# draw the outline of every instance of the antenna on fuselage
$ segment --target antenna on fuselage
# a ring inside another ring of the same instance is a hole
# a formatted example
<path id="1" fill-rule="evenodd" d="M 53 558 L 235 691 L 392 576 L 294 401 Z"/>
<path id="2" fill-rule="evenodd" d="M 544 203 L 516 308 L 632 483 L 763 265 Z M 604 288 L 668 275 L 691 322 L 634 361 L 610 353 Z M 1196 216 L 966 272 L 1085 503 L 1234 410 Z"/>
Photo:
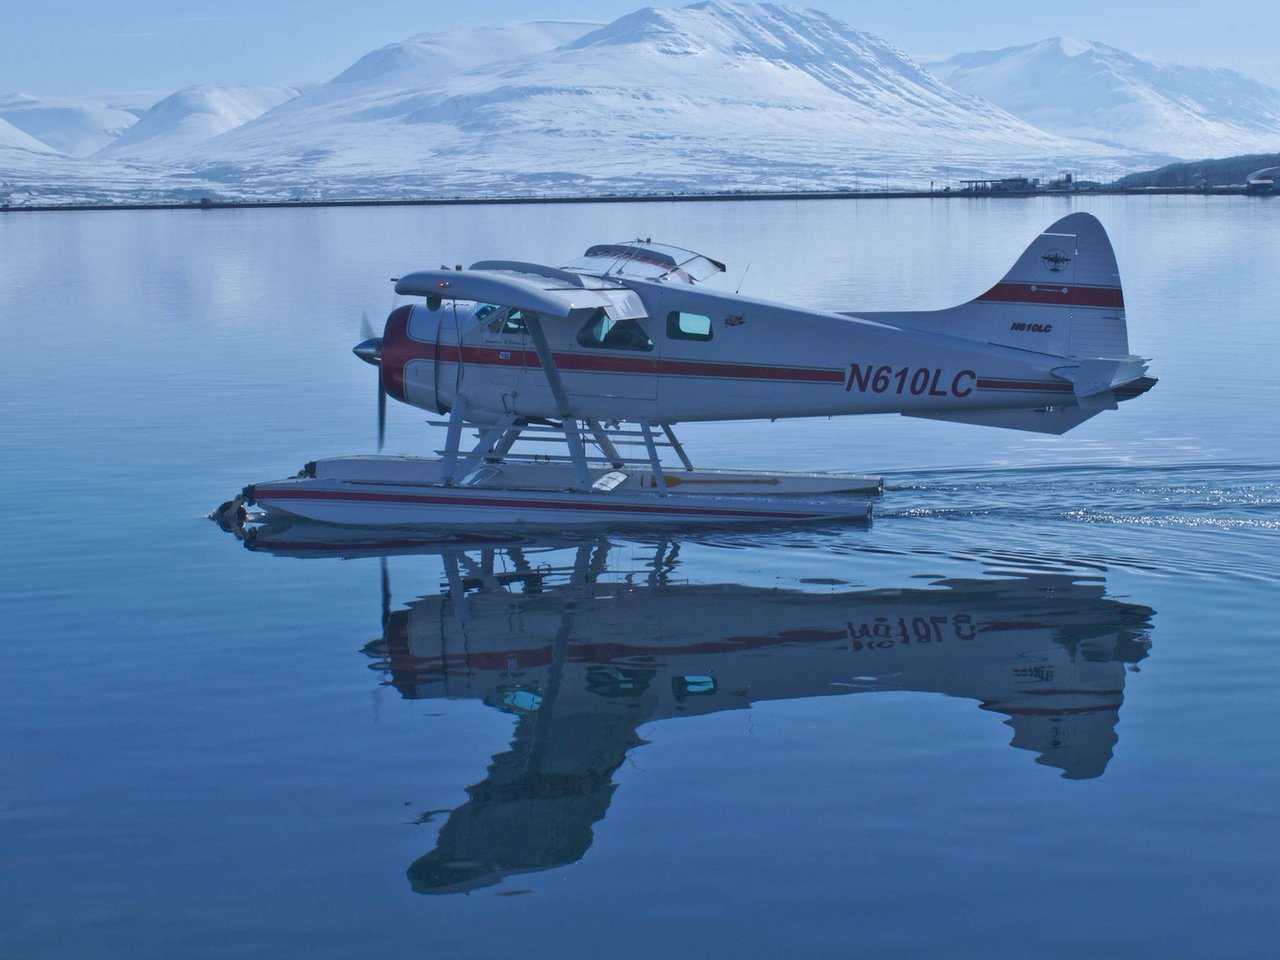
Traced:
<path id="1" fill-rule="evenodd" d="M 739 293 L 744 282 L 748 271 L 751 265 L 751 261 L 749 261 L 744 269 L 743 274 L 735 291 L 735 295 Z"/>

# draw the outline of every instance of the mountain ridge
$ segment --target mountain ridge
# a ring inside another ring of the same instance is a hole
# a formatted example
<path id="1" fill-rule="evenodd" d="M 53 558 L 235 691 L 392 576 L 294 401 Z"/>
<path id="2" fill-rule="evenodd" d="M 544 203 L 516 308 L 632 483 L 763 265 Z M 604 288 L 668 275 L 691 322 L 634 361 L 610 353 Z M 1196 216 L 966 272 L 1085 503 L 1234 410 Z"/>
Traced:
<path id="1" fill-rule="evenodd" d="M 957 55 L 935 64 L 937 71 L 965 82 L 946 82 L 893 45 L 818 10 L 775 4 L 707 0 L 681 8 L 641 8 L 607 23 L 545 19 L 425 33 L 369 51 L 327 82 L 307 88 L 192 86 L 162 99 L 87 160 L 58 165 L 67 185 L 120 182 L 111 195 L 129 196 L 146 182 L 148 194 L 234 198 L 552 195 L 856 188 L 867 181 L 898 187 L 1011 174 L 1042 175 L 1062 169 L 1137 170 L 1166 162 L 1179 155 L 1126 141 L 1124 134 L 1147 124 L 1183 119 L 1157 90 L 1123 102 L 1129 113 L 1109 115 L 1110 131 L 1083 126 L 1086 137 L 1068 134 L 1099 88 L 1105 103 L 1123 65 L 1154 63 L 1096 42 L 1057 38 L 1017 48 Z M 1027 89 L 1027 60 L 1048 77 L 1055 96 L 1031 93 L 1009 110 L 970 90 L 981 73 Z M 1155 65 L 1149 68 L 1188 83 L 1225 83 L 1226 94 L 1199 96 L 1203 111 L 1231 106 L 1236 73 Z M 15 141 L 0 157 L 0 179 L 37 193 L 46 174 Z M 1113 64 L 1098 87 L 1053 72 L 1064 64 L 1099 61 Z M 1239 122 L 1200 116 L 1207 137 L 1239 133 Z M 1040 106 L 1040 124 L 1017 114 Z M 1255 124 L 1264 138 L 1270 119 Z"/>
<path id="2" fill-rule="evenodd" d="M 94 156 L 150 160 L 180 159 L 194 146 L 244 124 L 299 95 L 298 89 L 286 86 L 228 86 L 194 85 L 182 89 L 156 103 L 131 126 L 97 152 Z"/>
<path id="3" fill-rule="evenodd" d="M 1179 65 L 1133 54 L 1101 42 L 1058 37 L 1017 46 L 959 54 L 930 64 L 939 77 L 956 88 L 984 98 L 1048 131 L 1129 149 L 1185 158 L 1246 152 L 1280 144 L 1280 91 L 1228 69 Z"/>

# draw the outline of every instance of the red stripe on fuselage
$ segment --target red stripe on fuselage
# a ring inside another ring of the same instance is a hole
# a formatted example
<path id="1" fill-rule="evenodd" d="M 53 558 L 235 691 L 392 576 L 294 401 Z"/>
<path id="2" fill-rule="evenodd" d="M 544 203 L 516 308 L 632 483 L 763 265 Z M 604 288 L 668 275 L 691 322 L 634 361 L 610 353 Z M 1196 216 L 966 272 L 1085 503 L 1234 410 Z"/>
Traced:
<path id="1" fill-rule="evenodd" d="M 1122 288 L 1116 287 L 1097 287 L 1056 284 L 1030 284 L 1001 282 L 975 299 L 979 302 L 996 302 L 1038 305 L 1054 305 L 1101 308 L 1124 309 Z"/>
<path id="2" fill-rule="evenodd" d="M 659 360 L 643 355 L 624 356 L 608 354 L 553 353 L 556 364 L 561 370 L 574 372 L 703 377 L 843 384 L 845 375 L 843 369 L 794 367 L 671 359 Z M 462 363 L 483 366 L 540 368 L 541 364 L 535 352 L 495 346 L 476 347 L 436 346 L 414 341 L 411 359 L 438 360 L 456 364 L 461 356 Z"/>
<path id="3" fill-rule="evenodd" d="M 994 379 L 978 378 L 977 383 L 978 390 L 991 390 L 1029 392 L 1074 393 L 1072 384 L 1065 382 Z"/>

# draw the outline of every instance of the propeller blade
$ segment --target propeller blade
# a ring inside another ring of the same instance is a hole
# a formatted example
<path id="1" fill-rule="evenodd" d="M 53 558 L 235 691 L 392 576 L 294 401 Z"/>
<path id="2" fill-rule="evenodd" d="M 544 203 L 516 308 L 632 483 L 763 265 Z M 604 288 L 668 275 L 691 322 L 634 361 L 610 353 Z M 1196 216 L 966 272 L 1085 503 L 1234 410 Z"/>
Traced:
<path id="1" fill-rule="evenodd" d="M 384 444 L 386 413 L 386 402 L 387 396 L 383 381 L 381 368 L 379 366 L 377 377 L 377 452 L 381 452 Z"/>
<path id="2" fill-rule="evenodd" d="M 378 452 L 382 451 L 385 433 L 386 405 L 386 395 L 381 366 L 383 339 L 378 337 L 373 337 L 363 341 L 353 348 L 353 353 L 362 360 L 378 367 L 377 380 L 377 394 Z"/>
<path id="3" fill-rule="evenodd" d="M 361 335 L 363 340 L 367 340 L 374 339 L 377 335 L 374 330 L 370 321 L 367 311 L 362 311 L 361 324 Z"/>

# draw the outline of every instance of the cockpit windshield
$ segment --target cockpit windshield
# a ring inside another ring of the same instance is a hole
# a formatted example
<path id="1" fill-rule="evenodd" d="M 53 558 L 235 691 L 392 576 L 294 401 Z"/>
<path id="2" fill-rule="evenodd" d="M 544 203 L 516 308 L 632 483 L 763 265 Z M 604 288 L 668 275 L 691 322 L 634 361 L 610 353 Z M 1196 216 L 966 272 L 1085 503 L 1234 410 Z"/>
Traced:
<path id="1" fill-rule="evenodd" d="M 527 331 L 526 316 L 527 312 L 519 309 L 511 308 L 503 308 L 490 304 L 482 304 L 477 306 L 475 315 L 479 321 L 486 322 L 489 332 L 494 334 L 517 335 L 524 335 Z"/>

